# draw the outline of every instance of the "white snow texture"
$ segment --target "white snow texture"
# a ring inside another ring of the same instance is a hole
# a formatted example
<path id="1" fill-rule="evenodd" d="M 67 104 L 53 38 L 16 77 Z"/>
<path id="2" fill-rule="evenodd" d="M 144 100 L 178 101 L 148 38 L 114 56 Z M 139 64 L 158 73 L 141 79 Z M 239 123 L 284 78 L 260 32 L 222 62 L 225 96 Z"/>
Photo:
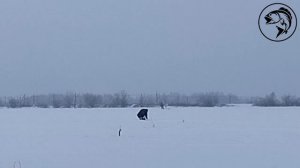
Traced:
<path id="1" fill-rule="evenodd" d="M 249 105 L 238 105 L 233 107 L 217 107 L 211 108 L 189 107 L 170 107 L 164 110 L 157 108 L 149 108 L 149 121 L 139 121 L 136 115 L 140 108 L 107 108 L 85 109 L 50 109 L 32 108 L 10 109 L 4 108 L 0 109 L 0 168 L 12 168 L 17 163 L 15 167 L 30 168 L 133 168 L 300 168 L 300 107 L 253 107 Z M 118 135 L 121 128 L 121 136 Z"/>

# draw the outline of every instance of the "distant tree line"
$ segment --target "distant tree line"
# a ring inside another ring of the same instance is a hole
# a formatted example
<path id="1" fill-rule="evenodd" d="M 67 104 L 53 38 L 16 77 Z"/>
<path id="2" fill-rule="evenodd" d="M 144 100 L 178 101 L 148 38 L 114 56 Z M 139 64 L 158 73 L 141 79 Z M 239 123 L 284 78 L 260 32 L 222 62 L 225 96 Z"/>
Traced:
<path id="1" fill-rule="evenodd" d="M 126 91 L 121 91 L 114 94 L 98 94 L 86 93 L 82 94 L 69 92 L 65 94 L 32 95 L 28 96 L 24 95 L 16 97 L 4 97 L 0 98 L 0 107 L 18 108 L 23 107 L 58 108 L 86 108 L 109 107 L 147 107 L 160 106 L 161 104 L 171 106 L 197 106 L 206 107 L 223 106 L 229 104 L 237 103 L 241 103 L 239 97 L 232 94 L 224 94 L 220 92 L 215 92 L 199 93 L 187 95 L 177 93 L 159 94 L 161 93 L 149 94 L 142 94 L 133 96 L 128 94 Z"/>
<path id="2" fill-rule="evenodd" d="M 257 106 L 300 106 L 300 98 L 295 96 L 289 95 L 285 95 L 278 98 L 274 92 L 273 92 L 263 97 L 255 98 L 253 102 L 254 105 Z"/>

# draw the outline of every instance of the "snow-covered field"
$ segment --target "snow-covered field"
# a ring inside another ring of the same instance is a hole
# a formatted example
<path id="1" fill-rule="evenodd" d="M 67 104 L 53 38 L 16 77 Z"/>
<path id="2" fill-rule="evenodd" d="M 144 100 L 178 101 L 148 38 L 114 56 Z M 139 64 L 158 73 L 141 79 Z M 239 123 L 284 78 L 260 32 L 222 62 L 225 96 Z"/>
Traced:
<path id="1" fill-rule="evenodd" d="M 247 105 L 241 105 L 233 107 L 220 107 L 208 108 L 190 107 L 186 108 L 180 107 L 171 107 L 165 110 L 157 108 L 149 108 L 149 121 L 139 121 L 136 116 L 139 108 L 62 109 L 46 109 L 34 108 L 8 109 L 4 108 L 0 109 L 0 168 L 12 168 L 15 161 L 20 161 L 23 168 L 300 168 L 300 108 L 294 107 L 276 107 L 272 108 L 254 107 Z M 121 136 L 117 136 L 120 127 L 122 129 Z M 16 168 L 20 167 L 16 164 Z"/>

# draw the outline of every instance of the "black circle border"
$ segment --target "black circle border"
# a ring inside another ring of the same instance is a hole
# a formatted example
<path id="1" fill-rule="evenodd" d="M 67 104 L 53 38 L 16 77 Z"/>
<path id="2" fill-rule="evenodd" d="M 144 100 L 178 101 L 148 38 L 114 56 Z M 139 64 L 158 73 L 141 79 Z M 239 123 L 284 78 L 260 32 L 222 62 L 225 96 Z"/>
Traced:
<path id="1" fill-rule="evenodd" d="M 295 32 L 297 28 L 297 18 L 296 14 L 291 7 L 285 4 L 281 3 L 273 3 L 269 5 L 264 8 L 261 12 L 258 19 L 258 23 L 260 31 L 263 35 L 264 37 L 271 41 L 277 42 L 281 42 L 286 40 L 290 38 Z M 267 8 L 270 6 L 272 6 L 273 5 L 282 5 L 288 7 L 293 13 L 295 17 L 296 21 L 295 29 L 294 30 L 292 34 L 288 37 L 282 40 L 274 40 L 266 36 L 261 29 L 260 23 L 260 19 L 262 14 L 265 10 Z"/>

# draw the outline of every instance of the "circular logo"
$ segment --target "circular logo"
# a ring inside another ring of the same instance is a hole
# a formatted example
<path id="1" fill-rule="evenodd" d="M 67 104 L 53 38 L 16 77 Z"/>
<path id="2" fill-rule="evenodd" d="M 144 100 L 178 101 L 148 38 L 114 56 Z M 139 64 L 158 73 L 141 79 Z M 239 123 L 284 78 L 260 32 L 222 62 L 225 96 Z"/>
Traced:
<path id="1" fill-rule="evenodd" d="M 296 31 L 297 25 L 297 19 L 296 15 L 292 9 L 287 5 L 280 3 L 274 3 L 269 5 L 263 9 L 259 16 L 258 22 L 259 28 L 264 37 L 272 41 L 279 42 L 289 39 L 294 33 Z"/>

